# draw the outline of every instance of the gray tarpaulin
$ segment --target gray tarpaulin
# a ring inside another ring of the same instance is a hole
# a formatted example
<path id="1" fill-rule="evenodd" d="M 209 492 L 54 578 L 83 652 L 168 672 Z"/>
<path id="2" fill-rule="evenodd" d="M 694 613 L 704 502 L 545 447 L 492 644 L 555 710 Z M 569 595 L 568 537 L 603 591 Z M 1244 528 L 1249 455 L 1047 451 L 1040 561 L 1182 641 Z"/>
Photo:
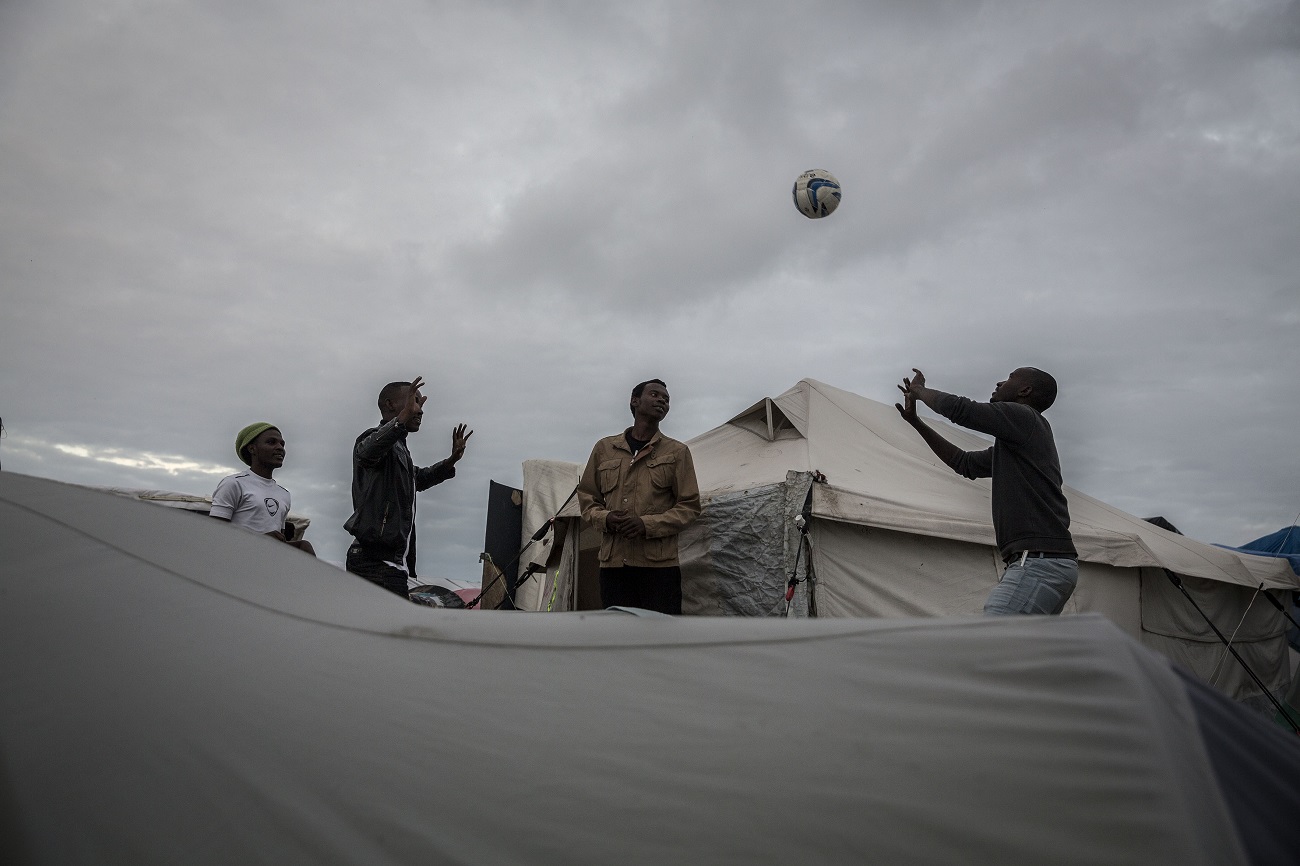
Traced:
<path id="1" fill-rule="evenodd" d="M 768 616 L 783 602 L 786 578 L 792 564 L 788 562 L 787 549 L 793 555 L 792 520 L 786 483 L 765 485 L 745 491 L 720 494 L 710 498 L 705 512 L 683 537 L 684 613 L 709 615 Z"/>
<path id="2" fill-rule="evenodd" d="M 0 855 L 6 863 L 744 863 L 1242 864 L 1248 859 L 1186 689 L 1164 658 L 1141 647 L 1102 617 L 913 619 L 638 618 L 614 613 L 543 615 L 420 608 L 286 546 L 213 521 L 52 482 L 0 472 Z M 1247 753 L 1294 747 L 1242 737 L 1231 741 Z M 1277 763 L 1258 753 L 1247 765 L 1266 775 Z M 1293 789 L 1276 807 L 1296 812 Z"/>

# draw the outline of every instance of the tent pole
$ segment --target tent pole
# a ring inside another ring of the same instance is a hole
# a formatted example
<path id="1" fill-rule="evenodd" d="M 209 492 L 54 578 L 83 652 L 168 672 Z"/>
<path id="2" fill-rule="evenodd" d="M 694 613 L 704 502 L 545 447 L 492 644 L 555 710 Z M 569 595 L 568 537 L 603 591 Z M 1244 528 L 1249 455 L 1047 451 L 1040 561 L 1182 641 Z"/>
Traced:
<path id="1" fill-rule="evenodd" d="M 1296 734 L 1300 734 L 1300 727 L 1283 706 L 1231 645 L 1220 631 L 1194 600 L 1183 584 L 1179 576 L 1167 568 L 1162 568 L 1169 580 L 1177 587 L 1202 617 L 1233 656 L 1291 727 Z"/>
<path id="2" fill-rule="evenodd" d="M 1264 590 L 1263 593 L 1264 597 L 1296 627 L 1300 629 L 1300 624 L 1282 605 L 1279 601 L 1272 597 L 1270 591 Z M 1264 585 L 1262 582 L 1258 589 L 1263 590 Z"/>

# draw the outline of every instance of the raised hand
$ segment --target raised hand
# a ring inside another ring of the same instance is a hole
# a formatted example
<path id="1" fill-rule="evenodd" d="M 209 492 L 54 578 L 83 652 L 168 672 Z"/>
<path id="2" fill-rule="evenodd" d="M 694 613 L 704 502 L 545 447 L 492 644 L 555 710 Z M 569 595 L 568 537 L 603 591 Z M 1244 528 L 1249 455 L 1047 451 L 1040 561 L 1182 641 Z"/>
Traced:
<path id="1" fill-rule="evenodd" d="M 910 394 L 914 397 L 926 387 L 926 381 L 924 373 L 916 368 L 912 368 L 914 375 L 912 378 L 903 377 L 902 383 L 899 387 L 904 394 Z"/>
<path id="2" fill-rule="evenodd" d="M 424 383 L 422 377 L 416 376 L 406 392 L 406 398 L 396 417 L 402 424 L 407 424 L 416 416 L 422 414 L 422 408 L 428 397 L 421 394 L 420 389 Z"/>
<path id="3" fill-rule="evenodd" d="M 472 430 L 467 431 L 467 427 L 464 423 L 460 423 L 453 429 L 452 438 L 452 451 L 449 459 L 453 463 L 459 461 L 465 453 L 467 441 L 473 434 Z"/>
<path id="4" fill-rule="evenodd" d="M 900 384 L 899 388 L 904 394 L 904 400 L 903 404 L 896 403 L 895 406 L 904 420 L 913 425 L 917 419 L 915 404 L 916 403 L 915 396 Z"/>

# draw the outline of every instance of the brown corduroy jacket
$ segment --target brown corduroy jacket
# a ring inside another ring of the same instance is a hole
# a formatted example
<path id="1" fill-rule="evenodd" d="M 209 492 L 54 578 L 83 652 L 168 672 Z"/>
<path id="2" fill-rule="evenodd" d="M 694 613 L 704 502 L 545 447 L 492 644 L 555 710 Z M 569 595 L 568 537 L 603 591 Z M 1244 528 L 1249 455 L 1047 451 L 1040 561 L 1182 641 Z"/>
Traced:
<path id="1" fill-rule="evenodd" d="M 578 485 L 578 499 L 584 521 L 603 533 L 598 562 L 605 568 L 628 566 L 667 567 L 679 565 L 677 534 L 696 519 L 701 511 L 700 497 L 691 454 L 687 445 L 657 433 L 634 458 L 623 433 L 601 439 L 594 447 Z M 647 533 L 645 538 L 624 538 L 606 530 L 606 517 L 612 511 L 625 511 L 643 518 Z"/>

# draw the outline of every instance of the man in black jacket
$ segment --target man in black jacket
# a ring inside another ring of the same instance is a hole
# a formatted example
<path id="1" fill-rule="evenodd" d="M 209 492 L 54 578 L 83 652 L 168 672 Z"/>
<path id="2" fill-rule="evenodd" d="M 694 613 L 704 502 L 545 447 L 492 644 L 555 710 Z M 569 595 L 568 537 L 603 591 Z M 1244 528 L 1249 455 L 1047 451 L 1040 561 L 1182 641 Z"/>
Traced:
<path id="1" fill-rule="evenodd" d="M 1051 427 L 1041 414 L 1054 403 L 1058 387 L 1053 377 L 1039 369 L 1026 367 L 1014 370 L 1006 380 L 998 383 L 988 404 L 928 388 L 922 371 L 913 368 L 914 378 L 903 378 L 904 405 L 895 405 L 905 420 L 915 428 L 935 454 L 954 471 L 970 479 L 992 477 L 992 513 L 996 542 L 1007 569 L 987 600 L 983 611 L 989 614 L 1059 614 L 1076 587 L 1078 576 L 1077 554 L 1069 531 L 1070 517 L 1062 486 L 1062 473 Z M 974 453 L 961 450 L 917 417 L 915 406 L 917 399 L 956 424 L 996 437 L 994 446 Z"/>
<path id="2" fill-rule="evenodd" d="M 406 443 L 407 434 L 419 431 L 427 397 L 419 393 L 423 380 L 419 376 L 412 382 L 391 382 L 382 389 L 377 402 L 381 415 L 381 425 L 367 430 L 357 438 L 354 448 L 352 496 L 355 511 L 343 527 L 356 539 L 345 556 L 347 570 L 407 599 L 408 579 L 416 577 L 416 494 L 455 476 L 455 465 L 464 454 L 467 440 L 473 434 L 461 423 L 453 429 L 451 455 L 435 465 L 422 468 L 414 466 Z"/>

